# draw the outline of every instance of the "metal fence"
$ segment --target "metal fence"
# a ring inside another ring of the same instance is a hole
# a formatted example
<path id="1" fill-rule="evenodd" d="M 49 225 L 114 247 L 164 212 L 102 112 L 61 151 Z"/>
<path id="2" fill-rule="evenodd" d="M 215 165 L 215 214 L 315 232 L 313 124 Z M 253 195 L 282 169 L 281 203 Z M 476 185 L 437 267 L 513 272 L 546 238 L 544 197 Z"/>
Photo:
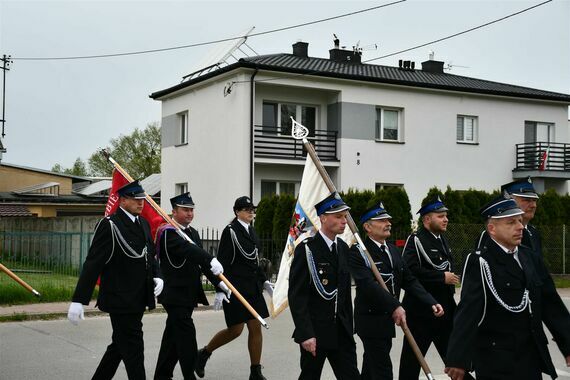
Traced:
<path id="1" fill-rule="evenodd" d="M 0 231 L 0 262 L 16 272 L 78 276 L 88 251 L 93 233 L 79 232 L 22 232 Z M 567 224 L 557 226 L 541 226 L 539 229 L 542 235 L 543 255 L 549 270 L 554 274 L 569 274 L 570 270 L 567 264 L 570 258 L 570 251 Z M 484 225 L 474 224 L 465 225 L 449 224 L 447 235 L 455 262 L 455 272 L 461 273 L 464 260 L 468 253 L 472 252 Z M 281 236 L 260 236 L 262 248 L 262 257 L 268 260 L 271 264 L 267 271 L 274 277 L 278 271 L 286 237 L 285 233 Z M 204 248 L 212 255 L 216 255 L 220 235 L 218 230 L 212 229 L 204 229 L 200 231 Z M 394 237 L 403 235 L 394 231 Z"/>

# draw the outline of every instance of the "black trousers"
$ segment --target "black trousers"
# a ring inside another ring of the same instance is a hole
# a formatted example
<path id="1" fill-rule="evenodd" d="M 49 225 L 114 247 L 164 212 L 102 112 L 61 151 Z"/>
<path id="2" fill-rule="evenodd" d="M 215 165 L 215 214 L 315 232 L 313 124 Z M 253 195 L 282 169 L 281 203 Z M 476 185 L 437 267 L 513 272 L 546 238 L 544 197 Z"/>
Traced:
<path id="1" fill-rule="evenodd" d="M 363 363 L 360 380 L 393 380 L 393 369 L 390 357 L 390 352 L 392 345 L 392 338 L 369 338 L 360 336 L 364 348 Z"/>
<path id="2" fill-rule="evenodd" d="M 105 380 L 112 379 L 121 361 L 124 363 L 129 380 L 143 380 L 146 378 L 144 365 L 144 346 L 142 326 L 142 322 L 143 312 L 138 313 L 130 313 L 126 314 L 110 313 L 110 318 L 113 330 L 112 335 L 112 342 L 107 348 L 91 380 Z"/>
<path id="3" fill-rule="evenodd" d="M 327 349 L 319 348 L 319 341 L 317 338 L 317 344 L 316 357 L 313 357 L 312 354 L 305 350 L 300 345 L 301 357 L 300 359 L 301 373 L 298 380 L 319 380 L 321 377 L 322 369 L 324 365 L 325 359 L 328 359 L 337 380 L 352 380 L 359 379 L 360 375 L 357 368 L 356 349 L 354 339 L 348 335 L 345 331 L 338 331 L 339 336 L 337 349 Z"/>
<path id="4" fill-rule="evenodd" d="M 444 363 L 446 362 L 446 356 L 449 339 L 453 325 L 453 316 L 447 316 L 440 318 L 418 318 L 408 314 L 407 319 L 407 324 L 423 356 L 424 356 L 433 342 L 437 350 Z M 420 365 L 411 347 L 405 338 L 404 339 L 400 360 L 399 375 L 399 380 L 417 380 L 420 372 Z"/>
<path id="5" fill-rule="evenodd" d="M 197 352 L 196 332 L 192 317 L 193 307 L 187 306 L 168 305 L 164 304 L 164 307 L 168 315 L 159 353 L 154 378 L 154 380 L 170 380 L 173 376 L 173 372 L 177 362 L 179 362 L 183 376 L 185 380 L 195 380 L 194 369 Z"/>

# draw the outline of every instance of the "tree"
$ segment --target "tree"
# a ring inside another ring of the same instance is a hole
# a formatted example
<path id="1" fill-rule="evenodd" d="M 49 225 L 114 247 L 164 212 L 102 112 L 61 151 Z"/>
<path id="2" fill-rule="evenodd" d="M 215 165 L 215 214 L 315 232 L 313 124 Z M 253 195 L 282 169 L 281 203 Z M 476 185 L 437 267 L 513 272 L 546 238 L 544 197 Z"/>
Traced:
<path id="1" fill-rule="evenodd" d="M 160 173 L 161 151 L 161 139 L 160 128 L 157 122 L 147 124 L 145 129 L 141 130 L 137 128 L 134 132 L 129 135 L 122 135 L 110 141 L 111 146 L 106 149 L 111 155 L 133 178 L 138 179 L 144 178 L 154 173 Z M 99 152 L 94 152 L 88 160 L 93 176 L 111 176 L 113 165 L 104 157 Z"/>
<path id="2" fill-rule="evenodd" d="M 72 175 L 77 176 L 89 176 L 90 173 L 85 162 L 78 157 L 71 168 L 64 168 L 58 163 L 53 166 L 51 170 L 52 172 Z"/>

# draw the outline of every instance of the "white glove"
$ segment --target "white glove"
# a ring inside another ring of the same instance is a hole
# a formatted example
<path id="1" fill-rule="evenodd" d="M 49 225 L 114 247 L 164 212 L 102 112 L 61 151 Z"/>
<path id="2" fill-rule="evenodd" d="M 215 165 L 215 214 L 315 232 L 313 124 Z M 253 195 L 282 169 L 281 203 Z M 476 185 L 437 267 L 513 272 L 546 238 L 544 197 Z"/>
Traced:
<path id="1" fill-rule="evenodd" d="M 78 325 L 80 319 L 84 321 L 84 311 L 82 303 L 72 302 L 69 307 L 67 316 L 69 321 L 74 325 Z"/>
<path id="2" fill-rule="evenodd" d="M 160 278 L 153 278 L 154 284 L 155 284 L 154 289 L 154 293 L 155 297 L 158 297 L 161 293 L 163 289 L 164 285 L 164 281 Z"/>
<path id="3" fill-rule="evenodd" d="M 210 262 L 211 267 L 210 269 L 212 273 L 216 276 L 223 273 L 223 267 L 221 263 L 214 257 Z"/>
<path id="4" fill-rule="evenodd" d="M 270 297 L 273 297 L 274 284 L 268 281 L 265 281 L 263 285 L 264 290 L 267 292 Z"/>
<path id="5" fill-rule="evenodd" d="M 231 289 L 229 289 L 229 288 L 224 282 L 220 282 L 218 285 L 218 286 L 225 294 L 228 299 L 229 299 L 232 293 Z"/>
<path id="6" fill-rule="evenodd" d="M 214 310 L 218 311 L 222 309 L 223 307 L 223 302 L 225 302 L 229 303 L 229 300 L 223 292 L 217 292 L 215 296 L 214 305 Z"/>

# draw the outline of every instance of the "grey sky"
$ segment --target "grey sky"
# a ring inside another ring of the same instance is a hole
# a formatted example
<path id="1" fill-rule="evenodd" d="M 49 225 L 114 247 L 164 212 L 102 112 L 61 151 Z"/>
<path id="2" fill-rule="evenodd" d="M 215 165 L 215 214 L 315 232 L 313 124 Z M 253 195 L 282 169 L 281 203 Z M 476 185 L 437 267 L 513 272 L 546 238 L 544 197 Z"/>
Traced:
<path id="1" fill-rule="evenodd" d="M 98 148 L 107 145 L 109 140 L 160 119 L 160 104 L 148 98 L 149 93 L 177 84 L 215 45 L 166 52 L 123 57 L 65 61 L 15 61 L 7 75 L 5 155 L 3 162 L 49 169 L 57 162 L 68 168 L 78 156 L 85 160 Z M 329 1 L 263 1 L 255 2 L 233 1 L 122 1 L 0 1 L 0 53 L 20 57 L 72 56 L 126 52 L 182 45 L 235 36 L 248 27 L 255 26 L 257 32 L 337 15 L 389 2 Z M 427 59 L 429 50 L 435 51 L 435 58 L 454 65 L 450 73 L 570 94 L 570 0 L 556 0 L 550 3 L 497 24 L 436 44 L 370 63 L 396 66 L 399 58 L 420 62 Z M 332 32 L 340 37 L 342 45 L 352 46 L 359 40 L 361 46 L 378 44 L 378 50 L 364 50 L 363 60 L 387 54 L 473 27 L 541 2 L 536 1 L 453 1 L 409 0 L 403 3 L 353 16 L 287 31 L 251 38 L 247 42 L 260 54 L 291 52 L 291 45 L 298 40 L 309 42 L 309 56 L 327 57 L 332 44 Z"/>

